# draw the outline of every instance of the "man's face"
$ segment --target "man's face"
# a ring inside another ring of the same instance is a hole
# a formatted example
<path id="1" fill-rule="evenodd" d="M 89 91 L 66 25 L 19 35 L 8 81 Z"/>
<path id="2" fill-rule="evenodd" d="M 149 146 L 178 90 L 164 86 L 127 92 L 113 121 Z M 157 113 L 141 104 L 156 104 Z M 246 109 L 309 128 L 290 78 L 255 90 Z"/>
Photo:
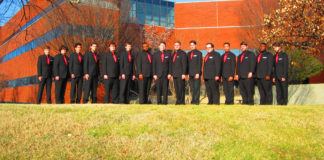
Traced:
<path id="1" fill-rule="evenodd" d="M 162 51 L 164 51 L 166 46 L 164 45 L 166 44 L 162 43 L 159 45 L 159 50 Z"/>
<path id="2" fill-rule="evenodd" d="M 266 45 L 262 44 L 261 44 L 259 48 L 261 52 L 262 51 L 265 51 L 266 49 Z"/>
<path id="3" fill-rule="evenodd" d="M 127 44 L 125 47 L 126 51 L 130 51 L 132 47 L 131 45 Z"/>
<path id="4" fill-rule="evenodd" d="M 148 44 L 143 44 L 142 47 L 144 51 L 148 51 L 149 47 Z"/>
<path id="5" fill-rule="evenodd" d="M 175 43 L 174 45 L 174 49 L 177 50 L 179 50 L 181 46 L 180 43 Z"/>
<path id="6" fill-rule="evenodd" d="M 225 52 L 229 52 L 230 50 L 230 45 L 226 44 L 224 44 L 224 48 Z"/>
<path id="7" fill-rule="evenodd" d="M 115 45 L 110 45 L 109 48 L 110 51 L 113 52 L 114 52 L 116 48 Z"/>
<path id="8" fill-rule="evenodd" d="M 278 53 L 281 49 L 281 47 L 279 46 L 274 46 L 273 48 L 276 53 Z"/>
<path id="9" fill-rule="evenodd" d="M 207 44 L 206 47 L 206 51 L 209 53 L 213 51 L 213 49 L 211 45 L 209 44 Z"/>
<path id="10" fill-rule="evenodd" d="M 49 55 L 50 50 L 48 49 L 44 49 L 44 53 L 46 56 Z"/>
<path id="11" fill-rule="evenodd" d="M 97 45 L 96 44 L 92 44 L 91 47 L 90 47 L 92 52 L 95 52 L 97 48 Z"/>
<path id="12" fill-rule="evenodd" d="M 247 45 L 241 45 L 241 50 L 244 51 L 242 52 L 247 51 L 248 47 Z"/>
<path id="13" fill-rule="evenodd" d="M 191 50 L 195 50 L 196 48 L 196 44 L 192 43 L 190 43 L 190 48 Z"/>
<path id="14" fill-rule="evenodd" d="M 81 45 L 79 45 L 75 47 L 75 49 L 76 53 L 80 53 L 82 48 Z"/>

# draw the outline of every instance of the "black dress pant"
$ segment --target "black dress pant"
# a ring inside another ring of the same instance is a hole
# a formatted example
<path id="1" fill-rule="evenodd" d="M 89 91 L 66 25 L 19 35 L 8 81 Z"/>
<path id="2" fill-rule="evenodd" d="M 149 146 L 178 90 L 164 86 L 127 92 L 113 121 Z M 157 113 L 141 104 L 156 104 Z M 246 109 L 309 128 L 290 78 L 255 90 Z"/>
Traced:
<path id="1" fill-rule="evenodd" d="M 190 76 L 189 82 L 191 95 L 192 97 L 191 104 L 197 104 L 197 106 L 200 102 L 200 89 L 201 81 L 199 77 L 199 79 L 195 79 L 194 76 Z"/>
<path id="2" fill-rule="evenodd" d="M 152 77 L 143 77 L 143 79 L 138 81 L 139 91 L 139 103 L 142 104 L 148 104 L 148 98 L 151 86 L 152 81 Z"/>
<path id="3" fill-rule="evenodd" d="M 288 101 L 288 84 L 287 80 L 285 81 L 283 81 L 276 79 L 276 84 L 277 100 L 277 104 L 280 105 L 287 105 Z"/>
<path id="4" fill-rule="evenodd" d="M 130 88 L 131 76 L 125 76 L 125 79 L 121 79 L 120 82 L 120 97 L 119 95 L 120 103 L 123 104 L 129 104 L 129 94 Z"/>
<path id="5" fill-rule="evenodd" d="M 161 76 L 161 77 L 157 79 L 156 83 L 157 91 L 157 104 L 168 104 L 168 96 L 169 80 L 168 81 L 167 76 Z M 163 97 L 163 102 L 162 99 L 162 95 Z"/>
<path id="6" fill-rule="evenodd" d="M 271 80 L 267 80 L 263 78 L 261 79 L 257 79 L 257 84 L 260 96 L 260 104 L 263 105 L 271 105 L 273 101 L 272 86 L 272 82 Z"/>
<path id="7" fill-rule="evenodd" d="M 64 99 L 66 88 L 67 82 L 67 78 L 60 78 L 60 79 L 55 81 L 55 96 L 56 104 L 63 104 L 65 103 L 65 99 Z"/>
<path id="8" fill-rule="evenodd" d="M 73 103 L 80 103 L 82 94 L 83 82 L 83 78 L 82 76 L 80 77 L 71 78 L 71 82 L 70 97 L 70 102 Z M 77 98 L 76 96 L 77 93 Z"/>
<path id="9" fill-rule="evenodd" d="M 118 89 L 119 89 L 119 85 L 118 81 L 119 81 L 118 77 L 109 77 L 106 81 L 106 79 L 104 80 L 105 92 L 104 103 L 109 103 L 110 98 L 111 98 L 113 103 L 119 103 L 117 102 L 119 101 L 115 102 L 117 96 L 118 99 L 118 95 L 116 95 L 120 92 L 115 90 L 114 89 L 115 87 L 116 89 L 118 84 Z"/>
<path id="10" fill-rule="evenodd" d="M 240 93 L 241 95 L 243 100 L 243 104 L 254 105 L 254 79 L 250 78 L 240 78 L 239 81 L 239 85 Z"/>
<path id="11" fill-rule="evenodd" d="M 39 83 L 39 88 L 37 96 L 37 104 L 40 104 L 41 102 L 43 91 L 46 84 L 46 93 L 47 103 L 50 104 L 51 104 L 51 93 L 52 81 L 52 77 L 47 77 L 49 78 L 42 78 L 42 79 Z"/>
<path id="12" fill-rule="evenodd" d="M 173 77 L 175 90 L 176 94 L 176 104 L 185 104 L 185 80 L 184 80 L 180 77 Z"/>
<path id="13" fill-rule="evenodd" d="M 218 104 L 219 106 L 220 102 L 220 97 L 219 86 L 219 82 L 214 80 L 215 79 L 205 79 L 205 83 L 206 89 L 208 100 L 208 104 Z"/>
<path id="14" fill-rule="evenodd" d="M 225 95 L 226 101 L 225 99 L 225 104 L 234 104 L 234 80 L 230 81 L 228 81 L 228 78 L 224 78 L 223 81 L 223 90 Z"/>
<path id="15" fill-rule="evenodd" d="M 83 101 L 84 105 L 86 103 L 88 103 L 90 94 L 91 92 L 91 103 L 97 103 L 97 93 L 98 81 L 98 77 L 96 76 L 89 76 L 89 79 L 87 80 L 85 80 L 85 85 Z"/>

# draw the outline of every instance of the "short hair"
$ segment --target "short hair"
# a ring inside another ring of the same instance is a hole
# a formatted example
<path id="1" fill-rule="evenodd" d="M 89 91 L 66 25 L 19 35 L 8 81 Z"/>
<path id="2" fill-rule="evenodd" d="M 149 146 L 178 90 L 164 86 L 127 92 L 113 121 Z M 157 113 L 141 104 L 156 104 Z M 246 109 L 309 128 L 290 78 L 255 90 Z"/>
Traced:
<path id="1" fill-rule="evenodd" d="M 211 45 L 212 48 L 214 48 L 214 44 L 212 43 L 207 43 L 206 46 L 209 45 Z"/>
<path id="2" fill-rule="evenodd" d="M 147 44 L 149 44 L 147 42 L 143 42 L 142 45 Z"/>
<path id="3" fill-rule="evenodd" d="M 261 42 L 260 45 L 266 45 L 264 46 L 268 45 L 264 42 Z"/>
<path id="4" fill-rule="evenodd" d="M 49 46 L 45 46 L 44 49 L 45 50 L 46 49 L 50 50 L 50 47 Z"/>
<path id="5" fill-rule="evenodd" d="M 163 44 L 166 45 L 166 42 L 162 41 L 162 43 L 161 41 L 159 45 Z"/>
<path id="6" fill-rule="evenodd" d="M 68 49 L 65 45 L 61 45 L 59 49 L 59 51 L 63 50 L 64 48 L 67 52 L 68 50 Z"/>
<path id="7" fill-rule="evenodd" d="M 192 40 L 188 43 L 191 44 L 192 43 L 196 45 L 197 44 L 195 40 Z"/>
<path id="8" fill-rule="evenodd" d="M 248 44 L 244 41 L 243 41 L 239 44 L 242 45 L 248 46 Z"/>
<path id="9" fill-rule="evenodd" d="M 76 48 L 78 46 L 82 46 L 82 44 L 80 43 L 75 43 L 74 48 Z"/>
<path id="10" fill-rule="evenodd" d="M 91 47 L 93 45 L 97 45 L 98 47 L 98 43 L 97 42 L 93 42 L 92 44 L 91 42 Z"/>
<path id="11" fill-rule="evenodd" d="M 229 45 L 230 47 L 230 43 L 228 42 L 226 42 L 222 45 Z"/>
<path id="12" fill-rule="evenodd" d="M 281 44 L 279 42 L 275 42 L 273 45 L 273 47 L 281 47 Z"/>
<path id="13" fill-rule="evenodd" d="M 130 45 L 131 46 L 133 45 L 129 42 L 127 42 L 126 41 L 125 46 Z"/>
<path id="14" fill-rule="evenodd" d="M 112 41 L 109 45 L 109 48 L 111 46 L 115 46 L 116 48 L 116 44 L 113 42 Z"/>
<path id="15" fill-rule="evenodd" d="M 175 43 L 179 43 L 181 46 L 181 42 L 180 41 L 176 41 Z"/>

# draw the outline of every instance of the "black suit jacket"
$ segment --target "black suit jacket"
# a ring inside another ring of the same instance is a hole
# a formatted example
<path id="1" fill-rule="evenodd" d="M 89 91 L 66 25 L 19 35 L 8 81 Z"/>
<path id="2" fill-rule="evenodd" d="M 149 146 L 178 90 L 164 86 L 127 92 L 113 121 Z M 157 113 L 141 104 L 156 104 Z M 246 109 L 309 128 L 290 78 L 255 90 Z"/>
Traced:
<path id="1" fill-rule="evenodd" d="M 158 77 L 159 78 L 163 76 L 166 76 L 171 73 L 170 72 L 171 64 L 172 58 L 169 51 L 164 51 L 164 62 L 162 62 L 161 57 L 161 51 L 157 51 L 153 56 L 153 75 L 157 75 Z"/>
<path id="2" fill-rule="evenodd" d="M 221 58 L 222 64 L 222 77 L 226 79 L 230 77 L 233 77 L 234 78 L 236 63 L 236 57 L 233 53 L 229 51 L 227 55 L 227 57 L 225 63 L 224 62 L 224 58 L 225 54 L 222 55 L 222 60 Z"/>
<path id="3" fill-rule="evenodd" d="M 54 77 L 59 76 L 61 78 L 68 78 L 69 76 L 69 67 L 68 69 L 69 64 L 66 65 L 65 61 L 64 60 L 63 55 L 59 53 L 60 54 L 58 54 L 54 57 L 54 61 L 53 70 Z M 65 55 L 67 62 L 69 62 L 69 57 Z"/>
<path id="4" fill-rule="evenodd" d="M 172 55 L 170 72 L 173 77 L 181 77 L 181 75 L 185 75 L 187 72 L 187 62 L 188 62 L 186 54 L 183 50 L 178 50 L 177 52 L 177 56 L 175 57 L 174 58 L 175 54 L 176 51 L 174 51 L 173 55 Z M 175 58 L 175 60 L 173 63 L 173 59 Z"/>
<path id="5" fill-rule="evenodd" d="M 72 55 L 71 53 L 69 65 L 69 70 L 70 74 L 74 74 L 77 77 L 82 77 L 83 75 L 83 63 L 84 59 L 82 54 L 80 53 L 79 53 L 81 57 L 81 63 L 79 60 L 78 55 L 77 53 L 73 53 Z"/>
<path id="6" fill-rule="evenodd" d="M 49 55 L 49 58 L 50 62 L 51 63 L 47 64 L 47 60 L 46 55 L 40 55 L 38 58 L 37 66 L 38 76 L 42 76 L 44 78 L 52 77 L 52 73 L 53 65 L 54 58 L 53 57 Z"/>
<path id="7" fill-rule="evenodd" d="M 131 51 L 130 55 L 131 53 L 131 62 L 129 62 L 128 56 L 128 52 L 126 51 L 122 52 L 121 51 L 120 58 L 120 75 L 125 74 L 125 76 L 130 76 L 134 75 L 134 63 L 135 57 L 132 51 Z"/>
<path id="8" fill-rule="evenodd" d="M 288 56 L 287 54 L 283 52 L 279 52 L 278 64 L 277 62 L 276 64 L 276 58 L 277 54 L 275 55 L 274 56 L 274 74 L 275 78 L 279 79 L 283 78 L 287 79 L 288 77 L 288 66 L 289 62 L 288 60 Z"/>
<path id="9" fill-rule="evenodd" d="M 243 52 L 238 58 L 238 60 L 237 73 L 240 79 L 241 78 L 248 78 L 248 73 L 250 72 L 254 73 L 255 71 L 256 62 L 256 58 L 253 52 L 247 51 L 246 51 L 241 64 L 241 58 L 243 54 Z"/>
<path id="10" fill-rule="evenodd" d="M 141 52 L 137 55 L 136 62 L 137 73 L 139 74 L 143 74 L 144 77 L 152 77 L 152 68 L 153 58 L 150 52 L 148 51 L 143 51 Z M 147 53 L 150 55 L 151 59 L 151 63 L 150 63 L 148 58 Z"/>
<path id="11" fill-rule="evenodd" d="M 217 76 L 220 76 L 221 72 L 221 57 L 219 53 L 215 51 L 212 51 L 209 56 L 206 62 L 204 61 L 203 75 L 204 79 L 213 79 Z"/>
<path id="12" fill-rule="evenodd" d="M 195 76 L 197 74 L 201 75 L 202 63 L 202 53 L 198 50 L 197 49 L 190 51 L 187 53 L 188 61 L 188 72 L 189 76 Z M 193 52 L 193 56 L 191 60 L 190 58 L 191 56 L 191 52 Z"/>
<path id="13" fill-rule="evenodd" d="M 99 76 L 99 57 L 95 52 L 95 56 L 97 57 L 97 62 L 96 62 L 92 52 L 90 51 L 89 51 L 84 55 L 83 70 L 84 74 L 89 74 L 91 76 Z"/>
<path id="14" fill-rule="evenodd" d="M 109 52 L 104 53 L 102 56 L 102 75 L 108 75 L 108 77 L 118 77 L 119 75 L 119 69 L 120 65 L 119 62 L 120 58 L 118 53 L 116 51 L 115 54 L 116 57 L 117 61 L 116 63 L 115 60 L 114 60 L 112 52 L 109 51 Z"/>
<path id="15" fill-rule="evenodd" d="M 262 78 L 262 79 L 268 76 L 270 77 L 272 73 L 273 67 L 273 55 L 270 53 L 266 51 L 265 50 L 262 54 L 261 58 L 260 56 L 260 61 L 258 64 L 258 60 L 260 53 L 257 57 L 256 55 L 256 75 L 255 73 L 256 78 Z"/>

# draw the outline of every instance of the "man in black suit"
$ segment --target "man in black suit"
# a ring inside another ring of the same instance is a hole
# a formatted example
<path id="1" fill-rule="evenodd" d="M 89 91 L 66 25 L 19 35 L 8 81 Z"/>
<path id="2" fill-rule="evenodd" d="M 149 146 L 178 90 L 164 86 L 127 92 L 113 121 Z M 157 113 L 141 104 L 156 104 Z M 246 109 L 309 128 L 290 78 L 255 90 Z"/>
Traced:
<path id="1" fill-rule="evenodd" d="M 273 55 L 270 53 L 266 51 L 266 43 L 261 43 L 259 47 L 260 52 L 258 56 L 257 55 L 256 71 L 255 76 L 256 74 L 257 84 L 260 96 L 260 104 L 263 105 L 271 105 L 272 103 L 273 96 L 272 93 L 272 87 L 271 76 L 273 68 Z"/>
<path id="2" fill-rule="evenodd" d="M 152 73 L 152 56 L 150 52 L 148 51 L 149 47 L 147 43 L 143 43 L 142 46 L 142 52 L 138 54 L 136 60 L 136 64 L 139 81 L 138 80 L 139 90 L 139 103 L 142 104 L 148 104 L 148 98 L 151 86 L 152 78 L 153 74 Z"/>
<path id="3" fill-rule="evenodd" d="M 288 65 L 289 63 L 287 54 L 281 51 L 281 47 L 279 43 L 275 43 L 273 46 L 273 48 L 276 53 L 274 57 L 275 61 L 274 62 L 274 76 L 273 81 L 276 85 L 277 99 L 277 104 L 280 105 L 287 105 L 288 101 Z"/>
<path id="4" fill-rule="evenodd" d="M 154 56 L 153 57 L 153 78 L 155 82 L 156 80 L 157 96 L 157 104 L 168 104 L 168 95 L 169 81 L 171 78 L 170 69 L 169 71 L 171 61 L 172 61 L 170 53 L 165 50 L 166 46 L 166 44 L 165 42 L 161 42 L 159 46 L 159 51 L 155 52 Z M 162 101 L 162 97 L 163 95 L 163 99 Z"/>
<path id="5" fill-rule="evenodd" d="M 112 42 L 112 43 L 109 44 L 109 50 L 108 52 L 103 54 L 102 59 L 102 72 L 104 81 L 105 91 L 104 103 L 109 103 L 110 98 L 110 94 L 113 103 L 118 103 L 115 97 L 118 97 L 118 95 L 116 94 L 120 93 L 112 88 L 115 86 L 120 84 L 118 84 L 119 78 L 119 58 L 117 53 L 116 52 L 116 44 Z"/>
<path id="6" fill-rule="evenodd" d="M 220 104 L 219 82 L 220 81 L 221 69 L 221 57 L 219 53 L 215 51 L 214 50 L 214 45 L 211 43 L 207 43 L 206 47 L 207 53 L 207 54 L 204 59 L 203 76 L 205 82 L 206 90 L 208 98 L 208 104 Z"/>
<path id="7" fill-rule="evenodd" d="M 125 104 L 129 104 L 129 96 L 130 84 L 131 80 L 135 80 L 134 69 L 134 59 L 135 57 L 131 50 L 132 49 L 132 45 L 131 44 L 127 42 L 125 45 L 125 47 L 126 51 L 122 52 L 120 56 L 120 72 L 121 76 L 120 87 L 120 94 L 119 99 L 120 97 L 120 103 Z"/>
<path id="8" fill-rule="evenodd" d="M 82 94 L 83 80 L 83 56 L 81 52 L 82 47 L 81 43 L 76 43 L 74 47 L 75 49 L 75 53 L 71 54 L 70 59 L 69 65 L 69 69 L 71 76 L 71 81 L 70 98 L 70 102 L 73 103 L 80 103 Z M 75 96 L 77 92 L 77 97 L 75 100 Z"/>
<path id="9" fill-rule="evenodd" d="M 255 54 L 249 51 L 248 50 L 248 44 L 244 42 L 243 42 L 239 45 L 241 45 L 242 54 L 239 56 L 238 61 L 237 72 L 236 79 L 239 80 L 239 87 L 241 95 L 243 100 L 243 104 L 255 105 L 254 104 L 254 82 L 253 75 L 255 71 L 256 59 Z"/>
<path id="10" fill-rule="evenodd" d="M 234 104 L 234 81 L 236 62 L 236 57 L 230 50 L 230 44 L 229 42 L 225 42 L 224 45 L 224 50 L 225 52 L 222 57 L 222 72 L 223 90 L 225 95 L 226 101 L 225 99 L 225 104 Z"/>
<path id="11" fill-rule="evenodd" d="M 170 72 L 172 76 L 173 82 L 174 80 L 174 84 L 176 95 L 176 103 L 177 105 L 181 104 L 185 104 L 185 82 L 187 67 L 187 62 L 188 60 L 186 54 L 182 49 L 181 51 L 181 44 L 178 40 L 174 45 L 174 51 L 172 57 L 172 61 L 170 70 L 172 70 Z"/>
<path id="12" fill-rule="evenodd" d="M 69 67 L 68 69 L 69 63 L 69 59 L 66 55 L 66 53 L 68 50 L 69 49 L 65 46 L 61 46 L 59 50 L 61 52 L 55 56 L 54 59 L 53 71 L 55 79 L 55 96 L 56 104 L 63 104 L 65 103 L 65 99 L 64 99 L 66 88 L 67 80 L 69 77 Z"/>
<path id="13" fill-rule="evenodd" d="M 90 47 L 90 51 L 87 52 L 84 56 L 83 69 L 85 81 L 85 85 L 84 94 L 83 103 L 88 103 L 89 99 L 90 91 L 91 93 L 91 97 L 92 103 L 97 103 L 97 89 L 98 85 L 99 67 L 99 57 L 96 51 L 97 49 L 97 43 L 92 43 Z"/>
<path id="14" fill-rule="evenodd" d="M 37 67 L 39 84 L 39 88 L 37 96 L 37 104 L 40 104 L 41 102 L 43 91 L 46 84 L 46 93 L 47 103 L 50 104 L 51 104 L 51 95 L 52 79 L 52 75 L 53 61 L 54 61 L 52 56 L 49 55 L 50 49 L 50 47 L 46 46 L 44 50 L 44 55 L 40 55 L 38 58 Z"/>
<path id="15" fill-rule="evenodd" d="M 187 55 L 188 57 L 188 66 L 189 82 L 192 100 L 191 99 L 191 104 L 196 104 L 197 106 L 200 102 L 200 90 L 201 80 L 200 80 L 202 65 L 202 53 L 198 50 L 196 49 L 196 45 L 197 45 L 196 41 L 192 40 L 189 44 L 190 44 L 191 51 L 189 51 Z"/>

